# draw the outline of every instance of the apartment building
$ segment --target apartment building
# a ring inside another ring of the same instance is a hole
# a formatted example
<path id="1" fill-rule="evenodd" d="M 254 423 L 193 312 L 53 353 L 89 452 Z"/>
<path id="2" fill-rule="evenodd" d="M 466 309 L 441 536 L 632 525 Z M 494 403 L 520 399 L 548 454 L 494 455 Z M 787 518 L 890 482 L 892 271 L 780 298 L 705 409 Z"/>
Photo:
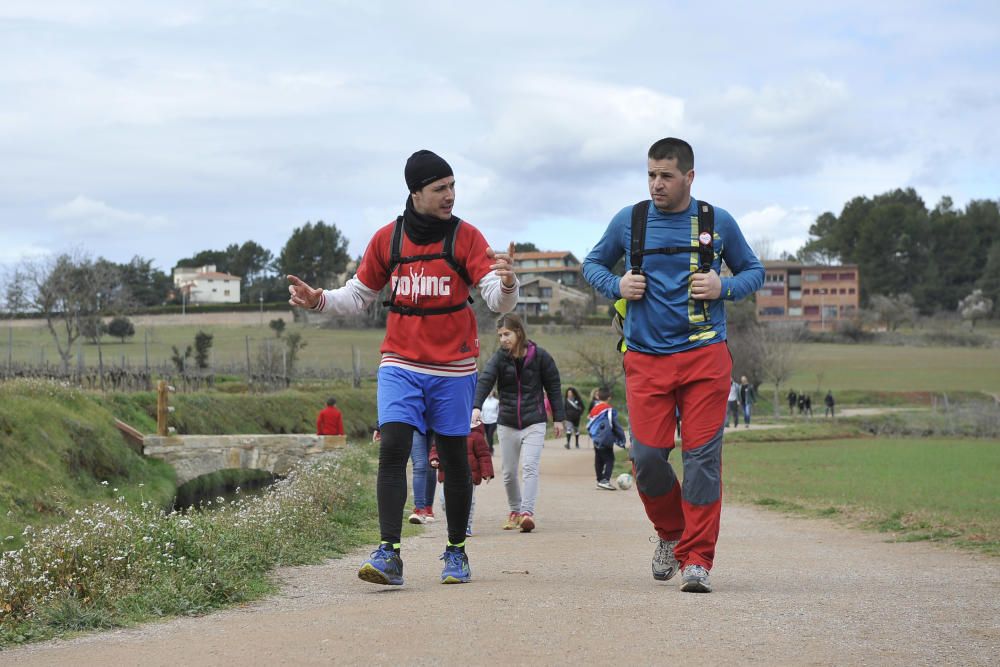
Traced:
<path id="1" fill-rule="evenodd" d="M 789 262 L 764 261 L 765 277 L 763 286 L 756 294 L 758 319 L 763 322 L 794 322 L 803 323 L 813 330 L 829 330 L 835 327 L 838 320 L 854 318 L 859 308 L 859 271 L 857 265 L 823 266 L 812 266 Z"/>
<path id="2" fill-rule="evenodd" d="M 515 310 L 518 314 L 533 316 L 564 313 L 569 305 L 577 310 L 579 314 L 583 314 L 590 302 L 590 297 L 589 293 L 572 288 L 551 279 L 537 276 L 526 280 L 519 277 L 521 283 L 519 291 L 518 302 Z"/>
<path id="3" fill-rule="evenodd" d="M 523 283 L 537 277 L 542 277 L 575 288 L 584 288 L 580 262 L 570 251 L 554 251 L 550 252 L 522 252 L 516 254 L 514 263 L 519 279 Z"/>

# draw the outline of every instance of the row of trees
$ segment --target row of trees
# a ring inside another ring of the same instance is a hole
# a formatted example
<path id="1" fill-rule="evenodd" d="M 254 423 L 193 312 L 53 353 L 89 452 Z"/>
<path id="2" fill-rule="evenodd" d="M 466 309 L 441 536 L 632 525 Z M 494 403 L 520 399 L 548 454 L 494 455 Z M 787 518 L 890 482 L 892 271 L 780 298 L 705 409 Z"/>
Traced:
<path id="1" fill-rule="evenodd" d="M 348 242 L 335 225 L 320 221 L 314 224 L 310 222 L 294 230 L 285 245 L 277 256 L 251 239 L 241 244 L 231 244 L 224 250 L 204 250 L 178 261 L 177 267 L 199 267 L 214 264 L 218 271 L 242 277 L 241 293 L 246 303 L 262 298 L 266 301 L 284 300 L 287 296 L 287 283 L 283 277 L 288 274 L 298 275 L 311 285 L 333 285 L 339 275 L 344 273 L 351 258 L 348 253 Z"/>
<path id="2" fill-rule="evenodd" d="M 4 277 L 0 310 L 12 313 L 35 312 L 44 313 L 47 306 L 59 307 L 70 304 L 56 303 L 62 299 L 53 295 L 65 292 L 67 301 L 87 300 L 99 312 L 105 314 L 181 301 L 174 291 L 172 276 L 152 265 L 152 260 L 137 256 L 125 263 L 117 263 L 101 258 L 94 260 L 84 252 L 65 253 L 41 260 L 23 260 Z M 247 302 L 258 300 L 262 295 L 266 301 L 285 300 L 287 293 L 286 274 L 293 273 L 314 284 L 330 285 L 345 271 L 350 258 L 347 251 L 348 241 L 334 225 L 318 221 L 295 229 L 277 257 L 253 240 L 230 245 L 224 250 L 204 250 L 178 261 L 177 267 L 197 267 L 213 264 L 219 271 L 243 277 L 242 294 Z"/>
<path id="3" fill-rule="evenodd" d="M 985 301 L 1000 305 L 1000 202 L 993 200 L 972 200 L 962 209 L 956 208 L 951 198 L 945 197 L 930 211 L 913 188 L 895 190 L 873 197 L 857 197 L 848 202 L 839 214 L 823 213 L 810 228 L 810 239 L 791 259 L 812 264 L 858 264 L 860 272 L 861 301 L 867 306 L 875 295 L 895 300 L 908 294 L 920 314 L 958 310 L 960 301 L 979 288 Z M 247 299 L 279 300 L 285 296 L 284 274 L 294 273 L 312 284 L 332 285 L 348 264 L 347 241 L 335 226 L 320 222 L 296 229 L 277 257 L 253 241 L 228 246 L 224 251 L 206 250 L 179 261 L 178 266 L 216 265 L 219 270 L 244 277 L 243 293 Z M 533 243 L 516 244 L 517 252 L 538 251 Z"/>
<path id="4" fill-rule="evenodd" d="M 913 189 L 898 189 L 871 198 L 858 196 L 846 204 L 839 216 L 829 212 L 823 213 L 810 228 L 810 239 L 795 258 L 805 263 L 835 263 L 858 264 L 860 274 L 860 296 L 863 304 L 870 304 L 876 296 L 895 298 L 910 295 L 914 307 L 923 314 L 958 310 L 960 301 L 979 289 L 984 300 L 1000 304 L 1000 202 L 992 200 L 973 200 L 963 209 L 956 208 L 951 198 L 945 197 L 930 211 Z"/>

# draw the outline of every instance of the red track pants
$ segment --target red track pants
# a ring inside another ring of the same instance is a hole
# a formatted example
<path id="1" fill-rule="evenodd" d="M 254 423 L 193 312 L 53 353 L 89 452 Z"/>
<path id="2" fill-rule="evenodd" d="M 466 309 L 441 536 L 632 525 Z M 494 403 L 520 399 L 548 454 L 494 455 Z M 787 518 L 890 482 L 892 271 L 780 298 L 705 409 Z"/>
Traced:
<path id="1" fill-rule="evenodd" d="M 632 457 L 637 489 L 648 516 L 661 539 L 680 541 L 673 551 L 682 566 L 696 564 L 710 569 L 713 563 L 720 522 L 722 490 L 721 469 L 722 439 L 733 362 L 725 344 L 712 344 L 671 355 L 652 355 L 628 350 L 625 355 L 626 387 L 630 426 L 632 433 Z M 674 436 L 677 418 L 675 408 L 680 412 L 684 482 L 679 483 L 668 458 L 675 445 Z"/>

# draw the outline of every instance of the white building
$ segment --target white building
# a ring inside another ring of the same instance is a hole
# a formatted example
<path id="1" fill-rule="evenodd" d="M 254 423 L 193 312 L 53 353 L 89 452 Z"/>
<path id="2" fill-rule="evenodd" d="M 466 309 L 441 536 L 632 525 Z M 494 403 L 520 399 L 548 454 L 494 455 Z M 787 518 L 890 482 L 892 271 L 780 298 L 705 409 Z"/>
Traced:
<path id="1" fill-rule="evenodd" d="M 174 286 L 180 290 L 188 304 L 227 303 L 240 303 L 240 297 L 241 277 L 218 272 L 215 265 L 207 265 L 200 267 L 178 267 L 173 270 L 173 278 Z"/>

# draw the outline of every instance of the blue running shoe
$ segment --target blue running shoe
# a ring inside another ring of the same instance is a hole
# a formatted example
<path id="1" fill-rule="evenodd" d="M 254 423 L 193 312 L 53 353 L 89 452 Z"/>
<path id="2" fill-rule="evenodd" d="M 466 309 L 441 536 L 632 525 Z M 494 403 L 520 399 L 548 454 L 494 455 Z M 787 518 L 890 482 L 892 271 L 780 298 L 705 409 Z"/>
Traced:
<path id="1" fill-rule="evenodd" d="M 403 563 L 401 557 L 388 545 L 383 543 L 371 554 L 369 559 L 362 565 L 358 572 L 358 578 L 368 582 L 385 585 L 403 585 Z"/>
<path id="2" fill-rule="evenodd" d="M 441 581 L 446 584 L 465 583 L 471 581 L 471 571 L 467 555 L 463 551 L 455 550 L 446 550 L 440 559 L 445 561 L 445 565 L 442 572 Z"/>

